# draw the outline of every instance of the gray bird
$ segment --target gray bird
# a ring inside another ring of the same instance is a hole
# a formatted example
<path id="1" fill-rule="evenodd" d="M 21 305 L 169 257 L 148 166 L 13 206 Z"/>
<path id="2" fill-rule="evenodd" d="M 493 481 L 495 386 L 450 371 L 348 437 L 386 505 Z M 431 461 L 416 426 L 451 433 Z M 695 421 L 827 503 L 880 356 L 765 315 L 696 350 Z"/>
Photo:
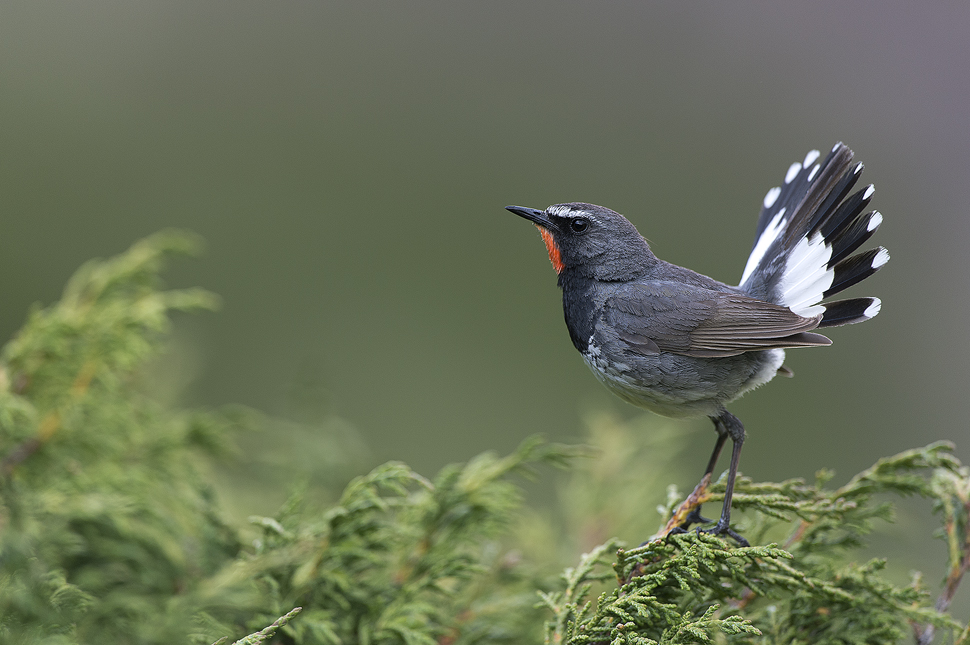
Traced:
<path id="1" fill-rule="evenodd" d="M 865 212 L 874 192 L 872 184 L 848 196 L 862 173 L 863 164 L 853 162 L 853 152 L 839 142 L 822 161 L 817 150 L 789 167 L 782 186 L 770 189 L 764 198 L 753 246 L 738 286 L 732 286 L 657 258 L 634 226 L 623 216 L 607 208 L 587 203 L 557 204 L 542 210 L 509 205 L 508 210 L 534 223 L 542 235 L 562 289 L 565 320 L 572 341 L 598 379 L 619 397 L 634 405 L 668 417 L 708 416 L 713 422 L 718 437 L 702 481 L 706 487 L 727 438 L 733 447 L 720 520 L 707 533 L 729 535 L 741 544 L 748 543 L 730 527 L 731 500 L 745 431 L 742 424 L 724 405 L 781 374 L 792 374 L 783 364 L 787 348 L 831 345 L 830 339 L 812 330 L 866 321 L 880 312 L 880 299 L 867 297 L 829 302 L 822 301 L 873 274 L 890 259 L 883 247 L 852 255 L 879 227 L 883 217 L 876 211 Z M 706 522 L 695 508 L 685 522 Z"/>

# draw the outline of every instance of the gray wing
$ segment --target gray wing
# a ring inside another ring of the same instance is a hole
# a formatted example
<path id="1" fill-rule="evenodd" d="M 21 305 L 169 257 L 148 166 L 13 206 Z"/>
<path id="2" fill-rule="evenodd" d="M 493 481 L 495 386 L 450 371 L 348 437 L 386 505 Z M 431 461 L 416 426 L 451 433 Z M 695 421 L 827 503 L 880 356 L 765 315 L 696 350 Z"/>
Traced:
<path id="1" fill-rule="evenodd" d="M 600 317 L 630 351 L 645 355 L 667 352 L 694 357 L 725 357 L 758 350 L 828 345 L 832 342 L 825 336 L 806 332 L 818 326 L 822 316 L 806 318 L 796 314 L 786 307 L 765 302 L 739 293 L 723 292 L 687 284 L 670 282 L 652 282 L 644 284 L 629 284 L 605 301 Z"/>

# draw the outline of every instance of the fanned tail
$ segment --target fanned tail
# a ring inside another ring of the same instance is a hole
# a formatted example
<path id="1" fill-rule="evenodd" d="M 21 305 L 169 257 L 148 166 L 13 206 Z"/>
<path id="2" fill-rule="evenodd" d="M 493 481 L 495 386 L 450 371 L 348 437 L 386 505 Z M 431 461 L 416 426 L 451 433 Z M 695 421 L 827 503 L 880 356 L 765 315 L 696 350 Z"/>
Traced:
<path id="1" fill-rule="evenodd" d="M 851 256 L 878 228 L 883 217 L 877 210 L 864 213 L 875 191 L 871 184 L 849 195 L 862 173 L 863 164 L 853 162 L 853 152 L 839 142 L 820 163 L 818 150 L 809 152 L 803 161 L 790 165 L 783 185 L 769 190 L 764 199 L 753 248 L 743 273 L 739 287 L 749 295 L 789 307 L 795 313 L 807 317 L 822 316 L 819 328 L 859 322 L 872 318 L 879 312 L 881 304 L 877 298 L 858 298 L 827 303 L 823 300 L 867 278 L 888 262 L 889 255 L 885 248 L 879 247 Z"/>

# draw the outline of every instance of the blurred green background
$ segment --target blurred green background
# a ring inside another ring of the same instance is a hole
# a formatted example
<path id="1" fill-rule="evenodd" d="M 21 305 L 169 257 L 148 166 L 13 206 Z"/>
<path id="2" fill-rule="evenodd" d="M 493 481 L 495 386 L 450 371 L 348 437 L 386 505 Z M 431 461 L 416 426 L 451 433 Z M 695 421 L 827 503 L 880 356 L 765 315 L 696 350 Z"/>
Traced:
<path id="1" fill-rule="evenodd" d="M 31 303 L 54 301 L 68 276 L 85 259 L 117 253 L 137 238 L 169 225 L 195 230 L 209 242 L 203 259 L 180 263 L 167 275 L 174 286 L 202 285 L 225 298 L 221 313 L 179 320 L 173 353 L 161 364 L 160 393 L 188 406 L 241 403 L 305 426 L 286 433 L 294 473 L 335 468 L 306 427 L 340 425 L 370 463 L 399 458 L 425 473 L 491 448 L 506 452 L 534 431 L 560 441 L 581 436 L 585 412 L 604 409 L 628 418 L 640 414 L 602 390 L 568 340 L 552 270 L 536 231 L 502 207 L 588 200 L 627 214 L 661 257 L 731 283 L 741 277 L 762 197 L 807 150 L 845 141 L 866 164 L 885 223 L 874 241 L 890 248 L 892 263 L 852 293 L 883 298 L 882 315 L 868 324 L 833 331 L 834 348 L 789 352 L 796 380 L 781 379 L 731 406 L 749 430 L 741 470 L 759 480 L 811 475 L 822 466 L 836 468 L 839 482 L 885 455 L 942 438 L 956 441 L 961 458 L 970 458 L 965 407 L 970 350 L 963 324 L 969 317 L 967 187 L 970 183 L 970 4 L 926 7 L 905 3 L 373 2 L 27 2 L 0 3 L 0 337 L 13 335 Z M 699 475 L 715 437 L 706 419 L 677 422 L 700 443 L 684 458 L 686 487 Z M 899 548 L 925 543 L 925 533 L 911 539 L 900 530 Z"/>

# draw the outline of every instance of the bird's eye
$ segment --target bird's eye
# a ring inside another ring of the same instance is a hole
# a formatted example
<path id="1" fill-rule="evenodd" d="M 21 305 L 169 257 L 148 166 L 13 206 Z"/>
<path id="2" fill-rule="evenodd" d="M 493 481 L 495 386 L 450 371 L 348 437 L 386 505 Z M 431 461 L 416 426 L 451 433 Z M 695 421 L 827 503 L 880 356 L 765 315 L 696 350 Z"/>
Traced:
<path id="1" fill-rule="evenodd" d="M 582 218 L 575 218 L 570 221 L 570 227 L 572 231 L 576 233 L 580 233 L 584 232 L 588 229 L 589 225 L 589 220 Z"/>

